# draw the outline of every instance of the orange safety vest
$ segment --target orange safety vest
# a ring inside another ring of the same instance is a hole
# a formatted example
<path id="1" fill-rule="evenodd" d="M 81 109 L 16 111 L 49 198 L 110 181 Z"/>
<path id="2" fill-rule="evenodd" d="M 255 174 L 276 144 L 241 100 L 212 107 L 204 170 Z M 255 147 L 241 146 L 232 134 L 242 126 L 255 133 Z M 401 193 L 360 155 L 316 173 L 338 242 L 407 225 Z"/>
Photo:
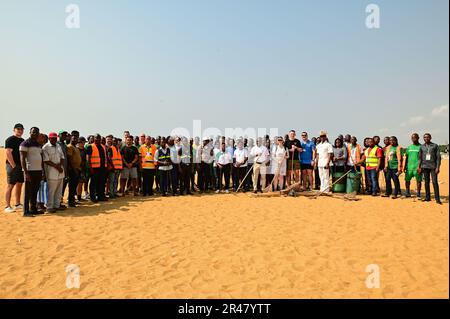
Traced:
<path id="1" fill-rule="evenodd" d="M 116 146 L 111 146 L 112 154 L 111 161 L 114 169 L 118 170 L 122 170 L 123 168 L 123 161 L 121 153 L 118 150 Z"/>
<path id="2" fill-rule="evenodd" d="M 397 159 L 398 163 L 398 171 L 401 171 L 402 169 L 402 162 L 403 158 L 401 155 L 401 149 L 400 145 L 397 145 L 396 152 Z M 385 167 L 389 167 L 389 159 L 390 161 L 389 155 L 391 147 L 391 145 L 389 145 L 386 149 L 385 166 Z"/>
<path id="3" fill-rule="evenodd" d="M 142 144 L 140 148 L 141 161 L 141 165 L 143 169 L 155 169 L 154 157 L 155 157 L 156 150 L 156 146 L 152 144 L 149 148 L 146 144 Z"/>
<path id="4" fill-rule="evenodd" d="M 90 167 L 93 168 L 99 168 L 101 163 L 100 160 L 101 160 L 99 152 L 97 145 L 93 143 L 94 144 L 91 144 L 92 149 L 92 153 L 90 157 Z M 106 148 L 105 146 L 101 144 L 102 147 L 104 151 L 105 156 L 104 161 L 105 159 L 104 167 L 106 168 L 108 163 L 107 162 L 107 153 Z"/>
<path id="5" fill-rule="evenodd" d="M 360 162 L 361 152 L 361 147 L 358 143 L 355 148 L 355 163 L 352 163 L 355 165 Z M 351 162 L 354 160 L 351 158 L 352 150 L 352 144 L 348 144 L 350 145 L 347 145 L 347 154 L 350 159 L 350 163 Z"/>

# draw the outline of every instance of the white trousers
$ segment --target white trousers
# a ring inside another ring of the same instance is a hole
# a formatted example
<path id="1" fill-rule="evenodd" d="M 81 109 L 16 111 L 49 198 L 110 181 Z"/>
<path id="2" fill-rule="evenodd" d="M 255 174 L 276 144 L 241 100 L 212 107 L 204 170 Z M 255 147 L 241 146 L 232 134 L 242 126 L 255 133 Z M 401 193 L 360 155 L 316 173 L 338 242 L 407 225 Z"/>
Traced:
<path id="1" fill-rule="evenodd" d="M 61 199 L 62 197 L 63 179 L 60 179 L 56 180 L 47 180 L 48 186 L 48 200 L 47 209 L 56 209 L 60 207 Z"/>
<path id="2" fill-rule="evenodd" d="M 320 184 L 320 191 L 323 192 L 329 192 L 330 190 L 330 171 L 329 167 L 328 169 L 324 167 L 319 167 L 318 170 L 319 170 Z"/>

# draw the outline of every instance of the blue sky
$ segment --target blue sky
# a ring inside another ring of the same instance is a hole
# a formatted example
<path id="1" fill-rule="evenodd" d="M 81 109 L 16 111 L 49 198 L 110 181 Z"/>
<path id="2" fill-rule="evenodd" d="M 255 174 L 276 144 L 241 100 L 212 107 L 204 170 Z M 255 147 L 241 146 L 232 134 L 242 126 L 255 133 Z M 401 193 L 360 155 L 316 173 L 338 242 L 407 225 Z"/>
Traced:
<path id="1" fill-rule="evenodd" d="M 2 63 L 0 75 L 1 140 L 8 136 L 14 123 L 21 122 L 27 127 L 38 126 L 44 131 L 78 129 L 85 135 L 97 132 L 121 135 L 126 128 L 133 133 L 167 134 L 175 127 L 192 128 L 193 119 L 202 120 L 202 127 L 233 128 L 262 127 L 277 128 L 281 134 L 292 128 L 309 131 L 312 136 L 325 128 L 333 138 L 339 133 L 351 133 L 361 138 L 370 135 L 398 135 L 402 144 L 407 144 L 409 133 L 431 131 L 437 142 L 443 143 L 448 141 L 449 67 L 449 5 L 447 0 L 417 1 L 361 1 L 357 0 L 295 1 L 212 0 L 208 1 L 99 1 L 40 1 L 5 0 L 0 2 L 0 56 Z M 82 28 L 75 30 L 65 28 L 65 6 L 71 3 L 79 4 Z M 366 6 L 370 3 L 377 3 L 381 10 L 381 29 L 366 29 Z"/>

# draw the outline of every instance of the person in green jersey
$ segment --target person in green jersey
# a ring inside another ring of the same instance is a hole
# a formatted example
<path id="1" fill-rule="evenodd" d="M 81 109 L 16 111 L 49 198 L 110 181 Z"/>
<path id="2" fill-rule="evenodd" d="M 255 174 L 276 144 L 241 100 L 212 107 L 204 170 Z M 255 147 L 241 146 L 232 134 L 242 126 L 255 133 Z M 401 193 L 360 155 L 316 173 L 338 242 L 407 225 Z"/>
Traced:
<path id="1" fill-rule="evenodd" d="M 421 198 L 421 190 L 422 176 L 419 172 L 419 157 L 421 145 L 419 142 L 419 136 L 416 132 L 411 136 L 412 144 L 406 149 L 405 158 L 405 162 L 404 169 L 405 177 L 406 197 L 411 197 L 410 188 L 412 178 L 416 178 L 417 190 L 417 198 Z"/>
<path id="2" fill-rule="evenodd" d="M 398 141 L 397 137 L 393 136 L 390 139 L 390 145 L 386 149 L 385 167 L 384 170 L 387 174 L 386 187 L 386 192 L 382 197 L 388 197 L 392 194 L 392 198 L 395 199 L 401 194 L 400 184 L 399 177 L 403 172 L 402 167 L 402 161 L 401 146 L 398 145 Z M 392 189 L 391 181 L 395 182 L 394 183 L 394 192 Z"/>

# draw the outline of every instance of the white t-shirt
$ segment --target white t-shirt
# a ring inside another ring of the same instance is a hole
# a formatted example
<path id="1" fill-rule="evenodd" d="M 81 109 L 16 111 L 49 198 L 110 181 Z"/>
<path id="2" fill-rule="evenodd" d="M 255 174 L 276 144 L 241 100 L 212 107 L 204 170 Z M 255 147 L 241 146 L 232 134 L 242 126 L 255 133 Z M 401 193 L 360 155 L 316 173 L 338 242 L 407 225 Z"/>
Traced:
<path id="1" fill-rule="evenodd" d="M 333 149 L 332 145 L 328 142 L 317 144 L 316 149 L 318 157 L 318 167 L 326 167 L 327 164 L 330 158 L 333 153 Z"/>
<path id="2" fill-rule="evenodd" d="M 254 162 L 257 163 L 266 163 L 269 159 L 269 153 L 268 149 L 264 146 L 254 146 L 251 150 L 250 154 L 254 156 Z"/>
<path id="3" fill-rule="evenodd" d="M 229 152 L 225 151 L 225 152 L 220 151 L 222 150 L 218 150 L 217 153 L 215 153 L 216 162 L 221 165 L 226 165 L 232 163 L 232 157 L 231 157 Z"/>
<path id="4" fill-rule="evenodd" d="M 246 148 L 241 148 L 243 149 L 236 148 L 236 149 L 234 152 L 234 158 L 236 159 L 236 163 L 242 163 L 244 162 L 246 157 L 248 158 L 249 157 L 248 152 Z M 243 163 L 240 167 L 247 167 L 247 163 L 246 161 L 244 165 Z"/>
<path id="5" fill-rule="evenodd" d="M 49 142 L 42 147 L 42 156 L 44 162 L 49 161 L 55 164 L 59 164 L 64 158 L 64 154 L 61 147 L 57 142 L 54 146 Z M 60 173 L 57 169 L 49 165 L 46 164 L 44 165 L 46 177 L 49 180 L 59 180 L 65 177 L 64 171 Z"/>
<path id="6" fill-rule="evenodd" d="M 202 147 L 201 150 L 201 159 L 203 162 L 211 164 L 214 160 L 214 156 L 211 156 L 210 154 L 212 147 L 210 144 L 206 144 L 208 145 Z"/>

